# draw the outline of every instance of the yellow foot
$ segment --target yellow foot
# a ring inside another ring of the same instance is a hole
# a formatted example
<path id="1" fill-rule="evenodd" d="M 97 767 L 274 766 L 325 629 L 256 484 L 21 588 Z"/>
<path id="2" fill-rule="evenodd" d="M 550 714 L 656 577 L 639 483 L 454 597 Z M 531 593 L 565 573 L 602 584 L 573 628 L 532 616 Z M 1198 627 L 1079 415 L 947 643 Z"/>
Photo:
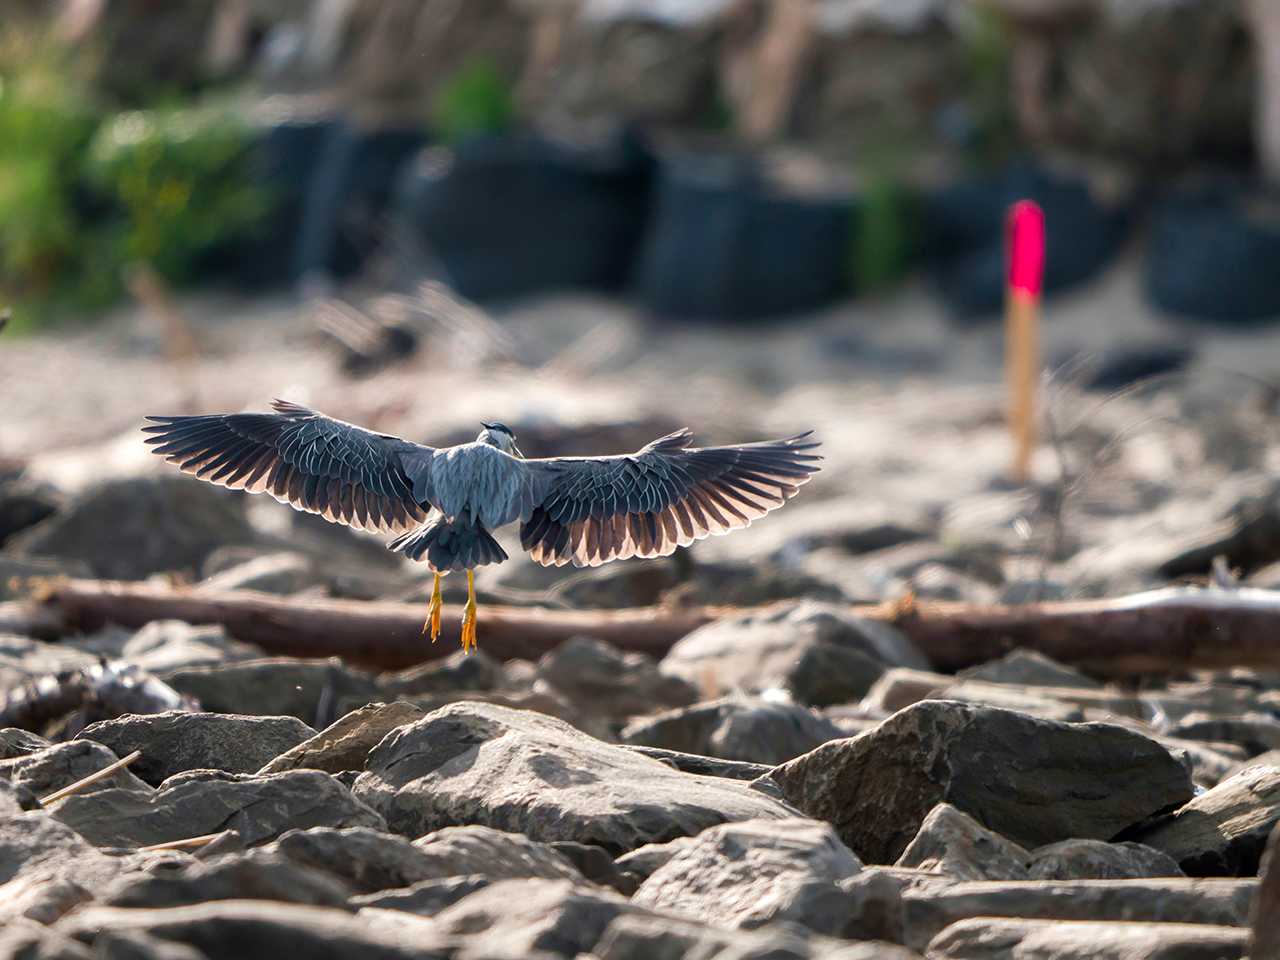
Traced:
<path id="1" fill-rule="evenodd" d="M 441 579 L 440 575 L 436 574 L 430 603 L 428 616 L 422 631 L 425 636 L 429 630 L 432 643 L 438 639 L 441 631 L 441 619 L 442 603 L 440 583 Z"/>
<path id="2" fill-rule="evenodd" d="M 467 570 L 468 584 L 468 599 L 464 609 L 461 628 L 461 643 L 464 653 L 468 653 L 477 646 L 476 637 L 476 630 L 477 608 L 474 587 L 474 578 L 473 571 Z"/>

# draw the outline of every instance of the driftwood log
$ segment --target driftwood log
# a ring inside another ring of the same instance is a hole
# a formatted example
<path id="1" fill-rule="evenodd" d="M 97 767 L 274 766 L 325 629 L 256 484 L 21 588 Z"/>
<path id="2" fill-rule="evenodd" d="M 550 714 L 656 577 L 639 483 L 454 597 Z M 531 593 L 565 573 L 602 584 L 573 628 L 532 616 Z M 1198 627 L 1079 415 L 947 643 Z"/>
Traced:
<path id="1" fill-rule="evenodd" d="M 853 613 L 893 624 L 905 633 L 939 670 L 950 671 L 994 659 L 1017 647 L 1032 649 L 1105 678 L 1237 666 L 1280 669 L 1280 593 L 1251 589 L 1220 590 L 1169 588 L 1118 599 L 1032 604 L 1006 607 L 948 603 L 900 603 L 852 607 Z M 30 614 L 44 624 L 55 618 L 65 630 L 89 631 L 110 623 L 132 628 L 160 618 L 224 625 L 231 635 L 278 655 L 305 657 L 337 656 L 352 663 L 387 669 L 402 668 L 453 653 L 459 630 L 459 610 L 445 610 L 443 639 L 434 645 L 421 635 L 426 605 L 338 600 L 300 600 L 244 591 L 210 593 L 152 583 L 66 580 L 44 583 Z M 699 626 L 743 611 L 738 608 L 711 607 L 573 611 L 483 605 L 479 622 L 482 648 L 493 657 L 535 659 L 570 637 L 589 634 L 625 650 L 661 657 L 676 641 Z"/>

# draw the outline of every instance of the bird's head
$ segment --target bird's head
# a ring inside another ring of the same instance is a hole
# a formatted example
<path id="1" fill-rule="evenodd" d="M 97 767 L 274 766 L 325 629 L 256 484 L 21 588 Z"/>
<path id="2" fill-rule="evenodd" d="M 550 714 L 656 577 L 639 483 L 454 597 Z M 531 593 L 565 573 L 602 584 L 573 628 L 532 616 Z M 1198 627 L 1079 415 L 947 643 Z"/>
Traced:
<path id="1" fill-rule="evenodd" d="M 516 444 L 514 432 L 502 422 L 493 422 L 482 422 L 483 429 L 476 438 L 476 442 L 488 444 L 516 457 L 524 457 Z"/>

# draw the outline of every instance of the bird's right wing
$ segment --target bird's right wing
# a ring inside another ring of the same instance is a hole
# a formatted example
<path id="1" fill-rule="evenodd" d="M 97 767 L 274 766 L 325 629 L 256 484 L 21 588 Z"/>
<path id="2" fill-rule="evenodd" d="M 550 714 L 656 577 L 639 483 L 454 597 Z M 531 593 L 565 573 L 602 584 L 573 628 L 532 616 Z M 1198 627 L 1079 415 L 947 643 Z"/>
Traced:
<path id="1" fill-rule="evenodd" d="M 521 525 L 521 545 L 542 565 L 596 566 L 617 558 L 665 556 L 696 540 L 748 526 L 754 520 L 783 505 L 817 470 L 816 442 L 806 433 L 785 440 L 710 448 L 691 448 L 687 430 L 658 439 L 633 455 L 592 458 L 567 458 L 523 461 L 530 479 L 528 489 L 536 492 L 535 506 Z"/>
<path id="2" fill-rule="evenodd" d="M 400 534 L 425 521 L 428 509 L 414 497 L 414 486 L 429 489 L 428 466 L 432 449 L 396 437 L 375 433 L 279 399 L 271 404 L 277 413 L 147 417 L 154 424 L 143 428 L 155 453 L 194 477 L 233 489 L 267 494 L 298 509 L 359 529 Z"/>

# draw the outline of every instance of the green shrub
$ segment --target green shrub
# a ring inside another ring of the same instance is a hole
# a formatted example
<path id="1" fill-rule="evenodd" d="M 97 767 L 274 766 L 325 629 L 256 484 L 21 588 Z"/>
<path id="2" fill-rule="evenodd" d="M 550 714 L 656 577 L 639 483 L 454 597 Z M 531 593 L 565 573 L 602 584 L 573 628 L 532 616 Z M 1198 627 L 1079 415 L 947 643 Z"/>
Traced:
<path id="1" fill-rule="evenodd" d="M 251 132 L 247 126 L 227 110 L 206 109 L 139 111 L 120 114 L 101 125 L 88 152 L 86 178 L 91 187 L 117 211 L 118 248 L 114 259 L 119 264 L 148 262 L 172 283 L 189 281 L 205 255 L 253 229 L 269 211 L 269 198 L 252 183 L 247 164 Z"/>
<path id="2" fill-rule="evenodd" d="M 431 120 L 437 133 L 445 142 L 455 142 L 470 136 L 503 132 L 509 128 L 515 118 L 516 108 L 510 84 L 492 61 L 480 58 L 469 61 L 444 82 L 434 98 Z"/>
<path id="3" fill-rule="evenodd" d="M 0 40 L 0 295 L 22 301 L 47 297 L 75 274 L 82 237 L 76 190 L 83 155 L 95 127 L 94 112 L 70 56 L 52 45 L 24 36 L 11 35 Z"/>

